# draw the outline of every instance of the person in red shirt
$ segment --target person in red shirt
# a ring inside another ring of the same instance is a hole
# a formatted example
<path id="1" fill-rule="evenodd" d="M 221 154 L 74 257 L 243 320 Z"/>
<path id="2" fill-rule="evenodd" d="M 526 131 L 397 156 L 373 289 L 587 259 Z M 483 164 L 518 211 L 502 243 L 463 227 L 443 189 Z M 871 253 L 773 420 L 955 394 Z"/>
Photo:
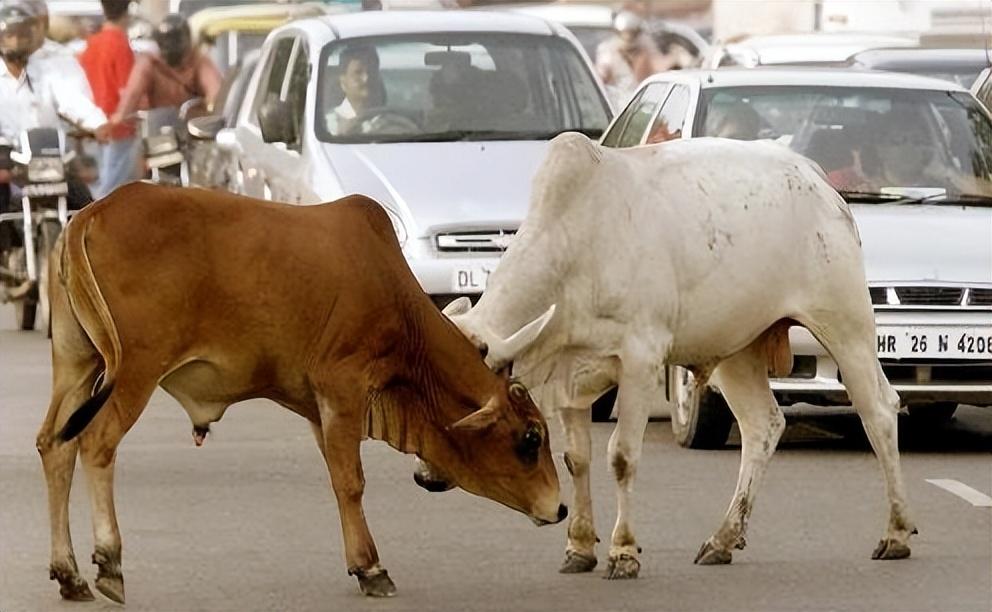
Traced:
<path id="1" fill-rule="evenodd" d="M 100 31 L 88 38 L 86 48 L 79 57 L 93 93 L 94 101 L 108 117 L 119 109 L 122 91 L 128 82 L 135 60 L 126 31 L 128 26 L 130 0 L 101 0 L 105 21 Z M 133 126 L 125 124 L 116 124 L 111 130 L 110 141 L 101 147 L 100 180 L 95 197 L 102 198 L 120 185 L 135 179 L 137 174 L 138 143 Z"/>

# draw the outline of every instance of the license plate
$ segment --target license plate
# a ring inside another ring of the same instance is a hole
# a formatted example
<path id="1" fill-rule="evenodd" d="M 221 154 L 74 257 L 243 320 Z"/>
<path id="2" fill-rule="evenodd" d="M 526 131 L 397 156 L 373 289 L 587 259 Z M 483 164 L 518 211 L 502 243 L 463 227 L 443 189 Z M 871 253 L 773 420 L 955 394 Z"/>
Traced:
<path id="1" fill-rule="evenodd" d="M 936 326 L 918 327 L 877 327 L 877 347 L 879 357 L 902 358 L 981 358 L 992 357 L 992 327 Z"/>
<path id="2" fill-rule="evenodd" d="M 67 195 L 69 190 L 66 182 L 60 183 L 41 183 L 25 185 L 21 190 L 22 196 L 33 197 L 50 197 Z"/>
<path id="3" fill-rule="evenodd" d="M 493 268 L 486 266 L 474 266 L 472 267 L 459 267 L 454 270 L 453 275 L 452 288 L 455 293 L 481 293 L 485 290 L 488 278 Z"/>

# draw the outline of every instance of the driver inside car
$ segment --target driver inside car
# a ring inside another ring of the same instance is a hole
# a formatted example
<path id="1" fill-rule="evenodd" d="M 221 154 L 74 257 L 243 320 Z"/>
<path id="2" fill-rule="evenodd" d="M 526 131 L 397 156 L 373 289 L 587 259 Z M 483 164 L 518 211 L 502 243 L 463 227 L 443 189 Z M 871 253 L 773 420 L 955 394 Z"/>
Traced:
<path id="1" fill-rule="evenodd" d="M 331 135 L 345 135 L 364 132 L 370 128 L 370 124 L 364 121 L 363 117 L 369 109 L 382 107 L 385 102 L 385 94 L 379 69 L 379 57 L 374 47 L 366 45 L 347 47 L 341 54 L 339 64 L 340 72 L 339 83 L 344 96 L 344 100 L 327 115 L 327 128 Z"/>

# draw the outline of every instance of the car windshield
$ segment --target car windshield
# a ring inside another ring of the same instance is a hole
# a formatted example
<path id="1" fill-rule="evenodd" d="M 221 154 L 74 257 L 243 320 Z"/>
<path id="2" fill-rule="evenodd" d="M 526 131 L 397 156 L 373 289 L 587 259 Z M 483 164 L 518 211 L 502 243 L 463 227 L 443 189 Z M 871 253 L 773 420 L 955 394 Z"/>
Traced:
<path id="1" fill-rule="evenodd" d="M 832 185 L 841 192 L 923 198 L 952 201 L 955 196 L 992 196 L 992 122 L 976 100 L 966 93 L 929 90 L 874 88 L 781 86 L 777 87 L 730 87 L 705 90 L 700 107 L 703 115 L 696 123 L 696 136 L 719 136 L 745 140 L 774 139 L 818 162 Z"/>
<path id="2" fill-rule="evenodd" d="M 607 126 L 610 112 L 583 57 L 570 43 L 558 37 L 474 32 L 372 37 L 331 43 L 321 52 L 315 127 L 321 141 L 354 143 L 474 140 L 545 140 L 565 131 L 581 131 L 596 139 Z"/>

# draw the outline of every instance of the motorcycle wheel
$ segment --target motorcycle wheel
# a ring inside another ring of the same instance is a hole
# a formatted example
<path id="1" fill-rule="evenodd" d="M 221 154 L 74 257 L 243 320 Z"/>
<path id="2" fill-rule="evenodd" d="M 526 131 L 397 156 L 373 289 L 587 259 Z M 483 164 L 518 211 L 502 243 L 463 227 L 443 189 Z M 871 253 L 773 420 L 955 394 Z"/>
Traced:
<path id="1" fill-rule="evenodd" d="M 19 329 L 25 331 L 30 331 L 34 329 L 35 325 L 37 309 L 37 302 L 31 298 L 24 298 L 14 302 L 16 321 Z"/>

